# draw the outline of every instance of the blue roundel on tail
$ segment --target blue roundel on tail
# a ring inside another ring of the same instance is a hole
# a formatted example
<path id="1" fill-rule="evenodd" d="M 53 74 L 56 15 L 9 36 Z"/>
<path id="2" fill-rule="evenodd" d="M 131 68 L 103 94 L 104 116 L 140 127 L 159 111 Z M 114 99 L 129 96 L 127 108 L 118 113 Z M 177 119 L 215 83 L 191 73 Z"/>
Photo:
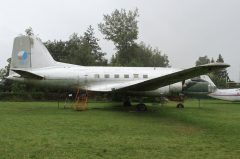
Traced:
<path id="1" fill-rule="evenodd" d="M 25 50 L 22 56 L 22 59 L 25 60 L 27 59 L 27 52 Z"/>
<path id="2" fill-rule="evenodd" d="M 28 56 L 27 52 L 25 51 L 21 51 L 17 53 L 18 59 L 21 60 L 26 60 Z"/>

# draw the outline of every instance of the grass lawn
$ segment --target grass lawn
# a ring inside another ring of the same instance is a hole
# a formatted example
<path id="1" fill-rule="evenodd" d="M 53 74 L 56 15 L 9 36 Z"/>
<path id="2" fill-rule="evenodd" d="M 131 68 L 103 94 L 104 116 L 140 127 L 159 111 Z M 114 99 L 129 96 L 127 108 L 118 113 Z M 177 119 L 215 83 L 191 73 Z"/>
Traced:
<path id="1" fill-rule="evenodd" d="M 71 109 L 63 109 L 62 102 L 58 110 L 56 102 L 0 102 L 0 159 L 12 159 L 37 158 L 42 159 L 47 158 L 51 159 L 82 158 L 86 159 L 111 158 L 151 159 L 167 158 L 190 159 L 198 158 L 211 159 L 240 159 L 240 103 L 233 103 L 214 100 L 209 100 L 201 101 L 201 106 L 199 109 L 197 100 L 189 100 L 185 102 L 185 109 L 175 109 L 176 103 L 169 102 L 164 106 L 155 106 L 148 104 L 149 108 L 149 112 L 140 112 L 130 111 L 123 107 L 118 103 L 89 103 L 89 111 L 78 112 Z"/>

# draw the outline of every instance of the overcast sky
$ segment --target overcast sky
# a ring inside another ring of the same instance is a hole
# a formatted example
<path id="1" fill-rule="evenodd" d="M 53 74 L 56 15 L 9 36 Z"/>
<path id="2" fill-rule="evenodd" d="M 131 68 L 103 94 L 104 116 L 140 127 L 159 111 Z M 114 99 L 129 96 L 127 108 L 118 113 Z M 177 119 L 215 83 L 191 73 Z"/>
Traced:
<path id="1" fill-rule="evenodd" d="M 14 37 L 20 34 L 24 34 L 24 30 L 30 26 L 32 27 L 34 32 L 44 41 L 58 39 L 66 40 L 74 32 L 82 34 L 90 24 L 95 28 L 96 35 L 100 40 L 100 44 L 104 52 L 107 52 L 108 59 L 116 51 L 112 42 L 104 40 L 97 27 L 98 23 L 102 22 L 103 18 L 103 14 L 109 14 L 116 9 L 124 8 L 128 10 L 139 9 L 139 38 L 138 42 L 142 41 L 154 47 L 158 47 L 164 53 L 169 56 L 170 64 L 173 67 L 187 68 L 195 65 L 195 61 L 201 56 L 208 55 L 208 57 L 216 59 L 218 54 L 222 54 L 225 62 L 231 64 L 231 68 L 228 69 L 230 76 L 233 80 L 239 81 L 240 75 L 240 0 L 144 0 L 66 0 L 8 0 L 6 1 L 1 1 L 0 8 L 0 69 L 6 65 L 6 59 L 11 56 L 13 41 Z"/>

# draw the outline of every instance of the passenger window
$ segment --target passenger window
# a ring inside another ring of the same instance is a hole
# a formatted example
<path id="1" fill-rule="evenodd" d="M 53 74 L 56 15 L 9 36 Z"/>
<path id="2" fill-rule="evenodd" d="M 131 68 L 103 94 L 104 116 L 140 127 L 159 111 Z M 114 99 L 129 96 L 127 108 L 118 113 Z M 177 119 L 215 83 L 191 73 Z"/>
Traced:
<path id="1" fill-rule="evenodd" d="M 115 74 L 114 77 L 115 78 L 119 78 L 119 74 Z"/>
<path id="2" fill-rule="evenodd" d="M 126 74 L 125 73 L 124 78 L 129 78 L 129 76 L 130 75 Z"/>
<path id="3" fill-rule="evenodd" d="M 109 78 L 111 76 L 109 74 L 105 74 L 104 77 L 105 78 Z"/>
<path id="4" fill-rule="evenodd" d="M 94 77 L 95 78 L 100 78 L 100 75 L 99 74 L 95 74 Z"/>
<path id="5" fill-rule="evenodd" d="M 143 78 L 148 78 L 148 75 L 143 75 Z"/>
<path id="6" fill-rule="evenodd" d="M 139 78 L 139 75 L 137 74 L 133 74 L 134 78 Z"/>

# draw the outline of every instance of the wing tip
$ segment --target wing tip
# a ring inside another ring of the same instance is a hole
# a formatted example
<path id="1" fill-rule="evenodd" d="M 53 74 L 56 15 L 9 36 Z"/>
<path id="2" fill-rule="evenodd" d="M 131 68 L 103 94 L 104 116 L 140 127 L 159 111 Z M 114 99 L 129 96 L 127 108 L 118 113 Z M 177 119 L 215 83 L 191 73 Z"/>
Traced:
<path id="1" fill-rule="evenodd" d="M 225 63 L 208 63 L 210 64 L 198 65 L 201 67 L 218 67 L 225 68 L 230 67 L 230 65 Z"/>

